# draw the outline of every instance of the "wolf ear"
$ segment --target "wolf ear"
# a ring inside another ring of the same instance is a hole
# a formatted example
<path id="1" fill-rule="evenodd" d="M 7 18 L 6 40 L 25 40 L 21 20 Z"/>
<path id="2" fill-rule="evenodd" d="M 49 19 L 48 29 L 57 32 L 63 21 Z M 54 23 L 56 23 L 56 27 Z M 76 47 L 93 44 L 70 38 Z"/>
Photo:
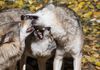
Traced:
<path id="1" fill-rule="evenodd" d="M 13 41 L 14 34 L 15 33 L 11 31 L 2 36 L 2 43 L 8 43 Z"/>
<path id="2" fill-rule="evenodd" d="M 25 16 L 23 15 L 21 15 L 20 19 L 21 17 L 21 20 L 24 20 Z"/>

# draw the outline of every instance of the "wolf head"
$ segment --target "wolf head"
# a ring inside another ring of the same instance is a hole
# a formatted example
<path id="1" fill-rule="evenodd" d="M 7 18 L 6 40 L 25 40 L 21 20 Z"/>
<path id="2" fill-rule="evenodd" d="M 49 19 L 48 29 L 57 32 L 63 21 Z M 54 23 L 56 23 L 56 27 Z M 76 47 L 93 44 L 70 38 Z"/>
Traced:
<path id="1" fill-rule="evenodd" d="M 22 15 L 21 18 L 22 21 L 20 25 L 21 29 L 21 33 L 27 36 L 29 34 L 33 32 L 35 37 L 40 38 L 38 39 L 42 39 L 47 36 L 51 34 L 50 33 L 51 27 L 45 27 L 41 25 L 39 26 L 40 25 L 36 25 L 39 17 L 35 15 L 27 14 L 26 15 Z"/>
<path id="2" fill-rule="evenodd" d="M 20 33 L 25 36 L 26 36 L 33 32 L 34 30 L 33 24 L 35 24 L 35 20 L 39 18 L 36 16 L 23 15 L 21 15 L 21 19 L 20 28 Z"/>
<path id="3" fill-rule="evenodd" d="M 35 29 L 34 32 L 33 32 L 35 37 L 39 39 L 48 38 L 46 37 L 50 36 L 51 32 L 50 34 L 51 30 L 51 28 L 49 27 L 38 26 L 34 26 Z"/>

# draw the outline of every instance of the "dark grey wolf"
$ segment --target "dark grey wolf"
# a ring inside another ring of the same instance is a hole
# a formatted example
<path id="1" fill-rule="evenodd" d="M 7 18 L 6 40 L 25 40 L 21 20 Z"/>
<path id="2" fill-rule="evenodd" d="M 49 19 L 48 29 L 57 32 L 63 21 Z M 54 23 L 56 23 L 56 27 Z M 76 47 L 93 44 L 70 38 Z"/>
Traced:
<path id="1" fill-rule="evenodd" d="M 24 10 L 12 9 L 13 10 L 8 10 L 4 12 L 0 13 L 0 70 L 16 70 L 16 67 L 17 61 L 21 59 L 21 55 L 23 54 L 23 51 L 25 47 L 25 38 L 32 32 L 30 31 L 29 30 L 30 26 L 32 26 L 31 24 L 23 23 L 23 21 L 21 21 L 20 16 L 23 14 L 29 13 L 28 12 Z M 29 21 L 28 19 L 27 21 Z"/>
<path id="2" fill-rule="evenodd" d="M 43 9 L 37 11 L 36 13 L 32 14 L 28 14 L 26 15 L 32 16 L 36 16 L 39 18 L 35 20 L 34 20 L 31 22 L 29 23 L 31 23 L 36 26 L 36 25 L 38 26 L 51 27 L 51 34 L 52 34 L 55 41 L 57 45 L 56 53 L 55 56 L 53 66 L 53 70 L 61 70 L 63 60 L 63 56 L 64 57 L 70 54 L 73 57 L 74 61 L 73 66 L 74 64 L 74 70 L 81 70 L 81 63 L 82 53 L 81 49 L 82 51 L 83 41 L 83 34 L 82 30 L 81 23 L 77 15 L 70 9 L 62 5 L 58 5 L 48 4 L 50 5 L 46 5 Z"/>
<path id="3" fill-rule="evenodd" d="M 26 70 L 26 62 L 27 56 L 29 56 L 37 59 L 39 67 L 39 70 L 46 70 L 46 63 L 49 58 L 54 54 L 53 51 L 55 50 L 56 46 L 56 44 L 51 34 L 51 28 L 49 27 L 35 26 L 34 25 L 34 30 L 28 37 L 27 39 L 26 37 L 26 45 L 23 56 L 22 57 L 20 70 Z"/>

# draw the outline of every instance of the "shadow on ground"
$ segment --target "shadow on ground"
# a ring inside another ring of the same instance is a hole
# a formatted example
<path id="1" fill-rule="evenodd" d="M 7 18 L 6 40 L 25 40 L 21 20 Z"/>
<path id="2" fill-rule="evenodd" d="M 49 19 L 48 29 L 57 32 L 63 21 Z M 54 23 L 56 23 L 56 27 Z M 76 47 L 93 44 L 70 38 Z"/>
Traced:
<path id="1" fill-rule="evenodd" d="M 38 67 L 37 60 L 30 57 L 28 57 L 27 62 L 27 70 L 39 70 Z M 63 60 L 64 64 L 63 62 L 62 70 L 73 70 L 73 59 L 71 58 L 64 58 L 64 62 Z M 51 58 L 47 61 L 46 70 L 53 70 L 53 57 Z"/>

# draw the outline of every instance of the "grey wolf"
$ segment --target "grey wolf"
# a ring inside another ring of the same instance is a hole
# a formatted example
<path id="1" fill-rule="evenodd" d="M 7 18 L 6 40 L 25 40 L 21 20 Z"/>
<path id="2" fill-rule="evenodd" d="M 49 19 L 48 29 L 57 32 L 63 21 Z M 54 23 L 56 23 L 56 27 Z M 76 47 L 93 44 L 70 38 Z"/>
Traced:
<path id="1" fill-rule="evenodd" d="M 47 5 L 43 8 L 42 9 L 37 11 L 36 13 L 32 14 L 26 14 L 32 16 L 36 16 L 39 18 L 30 23 L 33 23 L 35 27 L 36 25 L 38 26 L 51 27 L 51 33 L 57 45 L 56 53 L 55 56 L 53 66 L 53 70 L 61 70 L 62 65 L 63 61 L 63 58 L 68 55 L 70 54 L 73 58 L 74 60 L 73 64 L 74 68 L 74 70 L 81 70 L 81 63 L 82 53 L 81 49 L 82 51 L 83 41 L 83 34 L 80 20 L 78 16 L 70 9 L 66 7 L 63 5 L 57 5 L 51 4 Z"/>
<path id="2" fill-rule="evenodd" d="M 25 47 L 26 45 L 23 56 L 22 57 L 20 69 L 20 70 L 24 69 L 22 70 L 26 70 L 26 62 L 27 56 L 29 56 L 37 59 L 39 67 L 39 70 L 46 70 L 46 61 L 55 53 L 52 53 L 56 47 L 56 44 L 51 34 L 51 28 L 49 27 L 35 26 L 32 27 L 34 27 L 34 31 L 26 38 L 26 43 Z M 31 16 L 25 15 L 23 16 L 32 20 L 33 22 L 34 20 Z M 22 19 L 24 20 L 25 23 L 26 21 L 26 19 Z M 30 24 L 30 22 L 26 22 L 29 24 Z M 32 22 L 33 26 L 35 24 Z"/>
<path id="3" fill-rule="evenodd" d="M 19 61 L 23 53 L 23 51 L 25 47 L 25 38 L 32 32 L 30 31 L 29 30 L 29 29 L 31 25 L 32 24 L 22 23 L 24 22 L 20 20 L 20 15 L 23 14 L 25 14 L 25 10 L 24 12 L 20 10 L 21 11 L 17 10 L 16 11 L 14 10 L 10 10 L 5 12 L 0 13 L 0 70 L 15 70 L 17 69 L 16 66 L 18 59 Z M 20 14 L 18 14 L 19 12 Z M 27 21 L 29 21 L 28 19 Z"/>

